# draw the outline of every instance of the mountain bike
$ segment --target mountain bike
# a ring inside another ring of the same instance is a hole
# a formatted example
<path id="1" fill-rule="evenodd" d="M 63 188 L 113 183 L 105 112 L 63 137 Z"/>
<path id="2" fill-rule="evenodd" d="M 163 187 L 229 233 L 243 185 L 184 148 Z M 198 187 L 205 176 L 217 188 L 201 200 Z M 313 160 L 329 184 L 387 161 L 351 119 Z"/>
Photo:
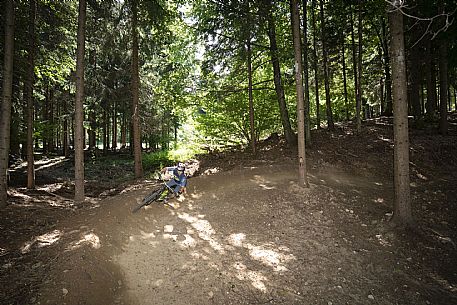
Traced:
<path id="1" fill-rule="evenodd" d="M 167 185 L 167 181 L 172 177 L 169 172 L 165 174 L 161 174 L 159 180 L 163 182 L 162 183 L 150 193 L 145 197 L 144 196 L 143 200 L 132 209 L 132 213 L 136 212 L 143 207 L 149 205 L 155 201 L 159 201 L 162 200 L 165 204 L 170 195 L 180 196 L 178 195 L 180 194 L 175 194 L 173 190 Z"/>
<path id="2" fill-rule="evenodd" d="M 161 198 L 165 198 L 169 195 L 168 193 L 173 194 L 173 190 L 172 190 L 167 186 L 166 182 L 163 182 L 162 184 L 155 189 L 145 197 L 144 198 L 141 203 L 137 204 L 132 210 L 132 213 L 134 213 L 141 209 L 143 207 L 149 205 L 155 201 L 157 201 Z M 166 192 L 167 194 L 163 194 Z"/>

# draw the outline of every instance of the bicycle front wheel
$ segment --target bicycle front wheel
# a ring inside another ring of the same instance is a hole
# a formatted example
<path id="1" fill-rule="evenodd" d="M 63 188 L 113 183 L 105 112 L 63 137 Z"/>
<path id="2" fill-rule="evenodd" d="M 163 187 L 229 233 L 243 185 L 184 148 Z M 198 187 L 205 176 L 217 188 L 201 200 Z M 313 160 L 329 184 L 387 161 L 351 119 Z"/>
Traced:
<path id="1" fill-rule="evenodd" d="M 165 185 L 161 185 L 160 187 L 152 192 L 143 199 L 141 203 L 137 205 L 132 209 L 132 213 L 134 213 L 141 209 L 144 206 L 148 205 L 152 202 L 158 199 L 163 192 L 164 190 L 165 192 L 166 187 Z"/>

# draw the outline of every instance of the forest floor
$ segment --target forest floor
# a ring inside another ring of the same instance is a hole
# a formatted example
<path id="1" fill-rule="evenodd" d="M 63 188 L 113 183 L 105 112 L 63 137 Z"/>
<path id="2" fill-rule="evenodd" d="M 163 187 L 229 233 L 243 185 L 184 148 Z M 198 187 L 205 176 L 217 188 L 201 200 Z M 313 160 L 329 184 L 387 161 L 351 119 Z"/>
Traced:
<path id="1" fill-rule="evenodd" d="M 309 189 L 297 186 L 296 152 L 285 147 L 281 139 L 273 137 L 259 144 L 260 153 L 253 159 L 248 152 L 236 151 L 210 154 L 190 162 L 195 172 L 189 180 L 188 194 L 167 204 L 153 204 L 134 214 L 130 211 L 158 182 L 146 179 L 130 183 L 125 178 L 132 167 L 119 165 L 98 172 L 86 184 L 87 202 L 79 206 L 72 201 L 72 162 L 60 159 L 47 160 L 38 165 L 36 191 L 24 189 L 21 168 L 11 173 L 14 184 L 10 190 L 10 202 L 0 218 L 0 304 L 124 304 L 128 305 L 151 304 L 189 305 L 202 304 L 457 304 L 457 127 L 453 125 L 449 136 L 441 136 L 430 130 L 411 130 L 411 199 L 417 229 L 405 230 L 393 227 L 390 222 L 393 206 L 393 142 L 390 121 L 385 120 L 367 121 L 361 134 L 355 134 L 352 126 L 340 125 L 334 133 L 324 129 L 312 132 L 313 146 L 307 150 Z"/>

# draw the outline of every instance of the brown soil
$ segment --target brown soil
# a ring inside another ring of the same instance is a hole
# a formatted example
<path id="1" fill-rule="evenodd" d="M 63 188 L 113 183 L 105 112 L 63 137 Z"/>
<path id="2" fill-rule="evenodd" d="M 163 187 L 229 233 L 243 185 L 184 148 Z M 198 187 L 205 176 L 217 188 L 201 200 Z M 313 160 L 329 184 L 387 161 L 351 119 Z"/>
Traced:
<path id="1" fill-rule="evenodd" d="M 88 203 L 77 207 L 70 198 L 72 183 L 54 179 L 68 172 L 68 164 L 43 170 L 40 175 L 51 177 L 38 190 L 30 191 L 17 187 L 11 188 L 11 204 L 3 211 L 0 223 L 0 304 L 188 304 L 457 304 L 457 223 L 456 182 L 457 148 L 456 134 L 442 136 L 423 131 L 411 132 L 411 194 L 417 229 L 407 230 L 392 227 L 390 220 L 393 203 L 392 168 L 392 137 L 388 121 L 367 122 L 362 135 L 354 135 L 351 126 L 341 126 L 335 133 L 322 130 L 313 132 L 313 147 L 307 151 L 310 188 L 302 188 L 297 185 L 296 152 L 288 149 L 275 137 L 260 144 L 261 151 L 255 159 L 241 151 L 213 153 L 193 162 L 199 169 L 189 181 L 188 195 L 165 204 L 153 204 L 133 214 L 129 211 L 159 182 L 144 180 L 130 185 L 89 182 Z M 124 175 L 119 168 L 111 175 Z"/>

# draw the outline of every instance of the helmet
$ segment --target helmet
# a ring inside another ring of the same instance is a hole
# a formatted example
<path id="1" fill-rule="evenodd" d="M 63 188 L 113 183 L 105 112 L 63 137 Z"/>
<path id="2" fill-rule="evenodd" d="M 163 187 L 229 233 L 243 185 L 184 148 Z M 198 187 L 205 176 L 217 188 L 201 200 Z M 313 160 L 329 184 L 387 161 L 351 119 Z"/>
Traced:
<path id="1" fill-rule="evenodd" d="M 177 165 L 177 170 L 182 171 L 186 170 L 185 169 L 185 164 L 181 162 L 180 161 Z"/>

